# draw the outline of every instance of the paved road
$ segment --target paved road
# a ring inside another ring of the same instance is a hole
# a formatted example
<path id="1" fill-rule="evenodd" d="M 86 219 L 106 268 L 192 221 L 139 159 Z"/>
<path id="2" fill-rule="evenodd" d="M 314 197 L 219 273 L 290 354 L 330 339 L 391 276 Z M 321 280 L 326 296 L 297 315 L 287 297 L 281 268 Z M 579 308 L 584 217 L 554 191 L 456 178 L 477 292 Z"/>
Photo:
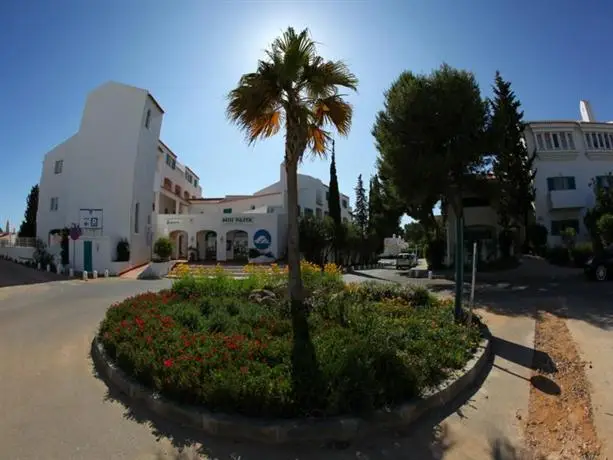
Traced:
<path id="1" fill-rule="evenodd" d="M 0 262 L 0 319 L 0 458 L 15 459 L 193 459 L 197 458 L 286 460 L 291 459 L 444 459 L 514 458 L 494 457 L 495 451 L 511 452 L 521 440 L 521 430 L 515 412 L 526 408 L 528 388 L 522 378 L 528 376 L 533 330 L 533 312 L 545 302 L 564 307 L 573 324 L 571 328 L 586 356 L 593 360 L 595 373 L 591 377 L 597 392 L 595 401 L 601 436 L 607 432 L 607 413 L 613 413 L 610 397 L 605 390 L 613 366 L 607 362 L 613 343 L 613 285 L 601 286 L 573 283 L 528 286 L 493 284 L 479 287 L 477 299 L 489 305 L 482 311 L 495 335 L 503 339 L 494 367 L 477 393 L 467 396 L 467 405 L 433 415 L 418 430 L 406 435 L 397 433 L 375 439 L 362 440 L 345 449 L 333 449 L 323 446 L 271 448 L 204 438 L 195 433 L 150 419 L 150 415 L 137 408 L 129 412 L 116 395 L 109 395 L 105 384 L 95 377 L 89 357 L 90 342 L 109 305 L 130 295 L 169 286 L 169 281 L 144 281 L 117 279 L 82 282 L 39 273 L 4 261 Z M 359 281 L 387 275 L 385 271 L 371 271 L 369 277 L 350 275 L 347 280 Z M 448 282 L 431 282 L 432 289 L 445 290 L 452 288 Z"/>

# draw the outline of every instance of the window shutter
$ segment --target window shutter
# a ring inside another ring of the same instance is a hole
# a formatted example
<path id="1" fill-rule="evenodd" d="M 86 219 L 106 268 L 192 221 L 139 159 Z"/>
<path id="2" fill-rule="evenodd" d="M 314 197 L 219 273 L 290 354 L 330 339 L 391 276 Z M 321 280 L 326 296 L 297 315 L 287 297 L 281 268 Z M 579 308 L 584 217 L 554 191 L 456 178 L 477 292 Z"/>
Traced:
<path id="1" fill-rule="evenodd" d="M 547 181 L 548 191 L 550 191 L 554 190 L 554 178 L 550 178 L 552 177 L 548 178 L 547 177 Z"/>
<path id="2" fill-rule="evenodd" d="M 574 190 L 576 189 L 576 186 L 575 177 L 569 177 L 569 189 Z"/>

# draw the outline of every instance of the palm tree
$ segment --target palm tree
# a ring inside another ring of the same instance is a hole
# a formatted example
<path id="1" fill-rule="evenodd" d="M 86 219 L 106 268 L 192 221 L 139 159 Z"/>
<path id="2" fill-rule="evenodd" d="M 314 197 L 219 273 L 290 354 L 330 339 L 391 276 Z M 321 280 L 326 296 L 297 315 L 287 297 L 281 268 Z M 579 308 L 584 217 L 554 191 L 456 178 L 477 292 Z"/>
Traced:
<path id="1" fill-rule="evenodd" d="M 339 86 L 356 91 L 358 80 L 342 61 L 327 61 L 317 54 L 316 43 L 311 39 L 308 28 L 297 34 L 291 26 L 271 44 L 264 60 L 260 60 L 256 71 L 242 76 L 236 88 L 229 92 L 228 98 L 227 117 L 244 131 L 249 144 L 276 135 L 284 124 L 285 130 L 285 148 L 284 161 L 287 179 L 288 226 L 288 255 L 289 289 L 295 335 L 306 331 L 298 324 L 307 325 L 303 302 L 303 287 L 300 269 L 298 214 L 297 168 L 308 148 L 313 155 L 326 157 L 327 146 L 331 139 L 329 128 L 335 128 L 339 134 L 346 136 L 349 131 L 353 112 L 350 104 L 345 101 L 339 91 Z"/>

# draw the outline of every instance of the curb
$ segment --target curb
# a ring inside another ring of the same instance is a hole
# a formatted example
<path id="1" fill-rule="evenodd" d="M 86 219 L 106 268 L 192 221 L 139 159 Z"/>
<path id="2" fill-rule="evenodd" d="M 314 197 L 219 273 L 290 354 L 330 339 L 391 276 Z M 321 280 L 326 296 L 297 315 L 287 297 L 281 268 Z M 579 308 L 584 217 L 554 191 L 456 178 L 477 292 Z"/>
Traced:
<path id="1" fill-rule="evenodd" d="M 357 417 L 333 417 L 326 419 L 290 419 L 284 420 L 260 419 L 214 413 L 202 408 L 177 404 L 135 382 L 111 362 L 97 336 L 92 341 L 91 355 L 96 368 L 105 381 L 121 391 L 133 401 L 139 401 L 155 414 L 163 418 L 182 425 L 197 429 L 208 435 L 273 444 L 303 441 L 319 442 L 346 441 L 385 429 L 404 427 L 416 421 L 426 413 L 449 403 L 479 379 L 485 368 L 492 351 L 491 336 L 486 326 L 481 325 L 482 339 L 474 355 L 462 370 L 457 371 L 449 378 L 423 396 L 393 408 L 377 410 L 366 419 Z"/>

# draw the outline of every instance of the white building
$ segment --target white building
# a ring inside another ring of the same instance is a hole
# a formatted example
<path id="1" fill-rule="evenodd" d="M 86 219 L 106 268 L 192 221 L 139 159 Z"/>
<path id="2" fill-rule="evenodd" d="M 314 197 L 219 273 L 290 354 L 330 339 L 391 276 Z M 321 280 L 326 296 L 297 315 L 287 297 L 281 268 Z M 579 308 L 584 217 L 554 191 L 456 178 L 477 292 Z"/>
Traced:
<path id="1" fill-rule="evenodd" d="M 567 227 L 573 227 L 577 232 L 579 240 L 588 240 L 589 236 L 582 220 L 586 210 L 594 205 L 594 195 L 590 184 L 593 180 L 602 181 L 609 173 L 613 172 L 613 122 L 597 122 L 589 103 L 581 100 L 580 105 L 581 121 L 536 121 L 527 124 L 524 135 L 529 152 L 536 151 L 536 159 L 533 165 L 536 169 L 535 182 L 536 193 L 535 206 L 536 220 L 549 230 L 548 245 L 561 244 L 560 231 Z"/>
<path id="2" fill-rule="evenodd" d="M 169 235 L 175 242 L 175 257 L 187 257 L 191 254 L 199 259 L 213 259 L 219 261 L 250 258 L 256 261 L 265 261 L 283 257 L 286 244 L 286 191 L 284 167 L 279 181 L 251 195 L 219 198 L 203 198 L 198 175 L 191 169 L 179 162 L 175 153 L 159 139 L 164 111 L 148 91 L 119 83 L 109 82 L 93 90 L 88 96 L 78 132 L 45 155 L 41 174 L 37 223 L 37 236 L 53 247 L 60 242 L 52 234 L 63 228 L 79 225 L 82 235 L 69 245 L 70 261 L 76 270 L 110 270 L 113 274 L 151 260 L 153 243 L 158 236 Z M 325 215 L 327 211 L 327 186 L 317 179 L 299 174 L 299 203 L 302 214 Z M 130 256 L 128 261 L 117 261 L 117 244 L 123 240 L 129 243 Z M 349 198 L 342 194 L 342 212 L 345 219 L 350 218 Z"/>
<path id="3" fill-rule="evenodd" d="M 582 242 L 590 239 L 583 222 L 584 213 L 595 204 L 594 195 L 591 184 L 594 179 L 603 184 L 608 174 L 613 172 L 613 122 L 596 122 L 588 101 L 580 101 L 581 121 L 534 121 L 526 124 L 524 136 L 528 152 L 536 152 L 534 167 L 536 171 L 534 182 L 535 190 L 535 221 L 548 228 L 548 246 L 562 244 L 560 233 L 564 228 L 573 227 L 577 232 L 577 239 Z M 487 197 L 471 194 L 463 198 L 465 227 L 464 234 L 465 242 L 478 241 L 480 260 L 489 260 L 498 256 L 498 235 L 501 229 L 496 211 Z M 453 262 L 455 247 L 455 216 L 449 207 L 447 225 L 447 263 Z M 465 261 L 472 249 L 465 246 Z"/>

